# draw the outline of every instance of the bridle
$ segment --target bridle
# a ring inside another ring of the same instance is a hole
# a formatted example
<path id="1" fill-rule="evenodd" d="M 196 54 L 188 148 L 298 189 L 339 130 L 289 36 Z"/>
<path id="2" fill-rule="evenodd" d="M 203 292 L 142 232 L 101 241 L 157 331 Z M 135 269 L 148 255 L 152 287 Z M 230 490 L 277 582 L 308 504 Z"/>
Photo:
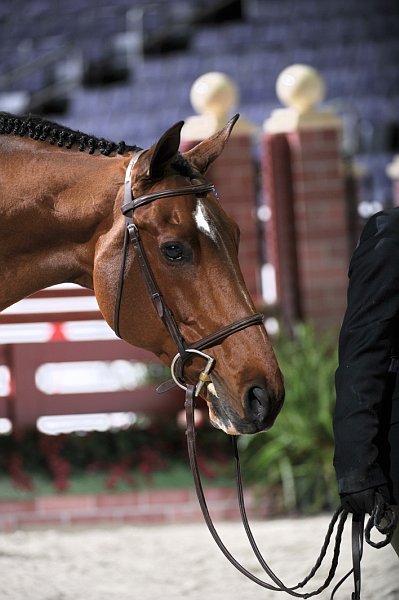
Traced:
<path id="1" fill-rule="evenodd" d="M 134 166 L 144 150 L 140 150 L 130 161 L 126 171 L 122 212 L 125 218 L 125 230 L 122 259 L 116 297 L 114 316 L 114 329 L 117 335 L 121 337 L 119 328 L 120 310 L 130 241 L 133 245 L 147 289 L 158 315 L 165 325 L 177 347 L 177 353 L 171 364 L 171 372 L 174 383 L 186 391 L 187 446 L 197 497 L 207 526 L 218 547 L 234 567 L 250 580 L 266 589 L 274 591 L 282 591 L 296 598 L 310 598 L 319 594 L 329 586 L 336 572 L 340 550 L 341 541 L 348 512 L 341 507 L 336 510 L 331 521 L 319 556 L 309 574 L 295 586 L 287 587 L 275 574 L 263 558 L 257 545 L 248 521 L 245 507 L 236 436 L 232 436 L 234 449 L 238 500 L 242 522 L 255 557 L 273 583 L 266 582 L 250 572 L 237 561 L 224 544 L 216 530 L 209 513 L 201 481 L 197 458 L 194 416 L 195 400 L 204 384 L 210 380 L 210 373 L 215 364 L 215 359 L 203 351 L 220 344 L 229 336 L 250 326 L 263 324 L 263 315 L 256 313 L 238 320 L 194 342 L 188 344 L 181 333 L 172 312 L 165 302 L 150 265 L 134 217 L 134 213 L 136 209 L 160 199 L 190 195 L 202 196 L 216 191 L 212 184 L 201 184 L 150 193 L 136 198 L 132 194 L 131 177 Z M 374 547 L 383 547 L 390 542 L 396 523 L 396 517 L 391 508 L 381 500 L 370 518 L 366 530 L 365 540 Z M 337 584 L 331 593 L 331 600 L 338 589 L 348 576 L 353 572 L 355 589 L 351 600 L 360 600 L 360 591 L 361 583 L 360 564 L 363 548 L 364 516 L 353 515 L 352 526 L 352 545 L 353 567 Z M 326 555 L 335 527 L 336 531 L 332 564 L 324 583 L 314 591 L 308 592 L 300 591 L 314 576 L 319 569 Z M 184 365 L 195 355 L 207 361 L 205 367 L 199 375 L 196 385 L 188 384 L 184 378 Z M 376 527 L 385 537 L 383 541 L 376 543 L 371 541 L 370 534 L 372 527 Z M 388 524 L 381 528 L 382 516 L 387 519 Z"/>
<path id="2" fill-rule="evenodd" d="M 172 312 L 166 303 L 156 280 L 141 239 L 139 229 L 135 222 L 134 213 L 139 208 L 161 199 L 190 195 L 205 196 L 209 193 L 216 193 L 214 185 L 210 183 L 192 185 L 154 192 L 134 198 L 132 191 L 132 171 L 138 160 L 145 150 L 140 150 L 131 159 L 126 170 L 124 186 L 124 200 L 122 208 L 122 212 L 125 218 L 125 230 L 122 259 L 116 296 L 114 315 L 114 331 L 120 338 L 120 312 L 129 246 L 130 241 L 136 253 L 141 272 L 151 299 L 158 315 L 165 325 L 177 348 L 177 352 L 171 364 L 171 373 L 174 383 L 186 391 L 188 386 L 184 377 L 184 365 L 196 355 L 206 361 L 205 367 L 200 374 L 195 389 L 197 396 L 203 385 L 210 380 L 210 373 L 215 364 L 215 359 L 203 351 L 220 344 L 229 336 L 251 326 L 263 324 L 264 316 L 258 312 L 242 318 L 196 341 L 189 343 L 184 339 Z"/>

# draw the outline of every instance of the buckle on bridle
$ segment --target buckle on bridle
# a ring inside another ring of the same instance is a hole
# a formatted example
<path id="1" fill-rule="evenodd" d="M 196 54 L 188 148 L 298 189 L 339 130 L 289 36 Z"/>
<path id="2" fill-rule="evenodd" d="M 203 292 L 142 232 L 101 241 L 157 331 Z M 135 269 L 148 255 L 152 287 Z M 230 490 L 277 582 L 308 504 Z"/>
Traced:
<path id="1" fill-rule="evenodd" d="M 198 396 L 202 388 L 205 383 L 211 381 L 209 375 L 210 372 L 213 367 L 215 362 L 214 358 L 198 350 L 190 348 L 192 349 L 186 349 L 184 353 L 194 354 L 199 356 L 207 361 L 205 368 L 201 371 L 198 377 L 198 381 L 195 387 L 195 396 Z M 177 386 L 186 391 L 187 391 L 188 387 L 186 383 L 176 372 L 176 368 L 179 360 L 182 360 L 181 354 L 179 352 L 174 358 L 171 364 L 171 375 L 173 379 Z M 183 372 L 184 363 L 180 367 L 180 371 Z M 184 362 L 188 359 L 186 358 Z"/>

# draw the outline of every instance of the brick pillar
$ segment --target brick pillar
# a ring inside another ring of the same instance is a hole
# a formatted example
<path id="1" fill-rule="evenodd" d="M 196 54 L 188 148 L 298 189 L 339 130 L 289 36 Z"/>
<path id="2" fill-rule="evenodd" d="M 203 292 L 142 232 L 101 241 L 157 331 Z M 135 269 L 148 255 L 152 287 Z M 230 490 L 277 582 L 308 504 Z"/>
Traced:
<path id="1" fill-rule="evenodd" d="M 284 320 L 290 325 L 297 319 L 313 322 L 318 327 L 339 326 L 346 307 L 347 274 L 349 258 L 347 215 L 345 196 L 345 177 L 340 154 L 341 123 L 335 115 L 307 109 L 303 112 L 292 104 L 290 108 L 276 110 L 266 122 L 262 145 L 265 193 L 271 210 L 271 216 L 267 226 L 267 244 L 269 256 L 276 270 L 277 298 Z"/>
<path id="2" fill-rule="evenodd" d="M 240 118 L 236 125 L 226 146 L 219 158 L 210 167 L 206 176 L 215 185 L 224 210 L 238 223 L 241 233 L 239 255 L 240 266 L 248 289 L 254 301 L 259 303 L 261 296 L 260 271 L 261 267 L 260 246 L 258 239 L 257 208 L 256 204 L 257 184 L 256 168 L 253 158 L 253 137 L 254 127 L 244 118 Z M 182 132 L 181 152 L 190 149 L 198 143 L 224 126 L 232 113 L 232 104 L 236 102 L 238 93 L 232 81 L 221 73 L 208 73 L 199 78 L 192 86 L 191 99 L 194 107 L 204 113 L 188 118 Z"/>
<path id="3" fill-rule="evenodd" d="M 286 324 L 290 325 L 299 319 L 301 314 L 298 281 L 296 246 L 293 205 L 293 191 L 290 158 L 290 148 L 286 136 L 282 134 L 271 136 L 265 136 L 262 142 L 261 165 L 263 176 L 263 185 L 270 212 L 270 217 L 266 222 L 266 234 L 267 256 L 268 263 L 274 267 L 275 285 L 277 298 L 272 299 L 279 304 L 279 311 L 282 315 Z"/>

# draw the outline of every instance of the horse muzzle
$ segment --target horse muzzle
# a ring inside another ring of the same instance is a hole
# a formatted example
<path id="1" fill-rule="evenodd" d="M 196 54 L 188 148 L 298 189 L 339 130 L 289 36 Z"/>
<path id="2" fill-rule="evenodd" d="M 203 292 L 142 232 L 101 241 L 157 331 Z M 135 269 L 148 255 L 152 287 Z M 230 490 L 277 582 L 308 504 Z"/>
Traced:
<path id="1" fill-rule="evenodd" d="M 284 398 L 284 391 L 280 396 L 260 381 L 255 381 L 248 386 L 243 394 L 243 400 L 239 403 L 243 408 L 239 411 L 233 407 L 229 394 L 213 373 L 211 376 L 212 382 L 207 385 L 207 396 L 206 401 L 208 405 L 210 421 L 216 427 L 231 435 L 250 434 L 261 432 L 271 428 L 283 404 Z"/>

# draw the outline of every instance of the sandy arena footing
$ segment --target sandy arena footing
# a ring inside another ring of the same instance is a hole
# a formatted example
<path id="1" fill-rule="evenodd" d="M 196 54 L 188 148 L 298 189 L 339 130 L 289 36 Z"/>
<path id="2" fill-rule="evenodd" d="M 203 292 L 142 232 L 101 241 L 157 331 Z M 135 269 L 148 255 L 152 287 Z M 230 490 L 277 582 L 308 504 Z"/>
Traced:
<path id="1" fill-rule="evenodd" d="M 235 570 L 221 554 L 203 523 L 136 526 L 131 525 L 106 527 L 23 530 L 0 534 L 0 592 L 2 600 L 157 600 L 231 600 L 282 599 L 288 597 L 281 593 L 268 591 L 257 586 Z M 330 517 L 320 516 L 312 518 L 279 519 L 253 523 L 253 530 L 263 555 L 284 582 L 293 585 L 307 574 L 319 553 Z M 362 565 L 362 600 L 399 600 L 399 562 L 391 546 L 377 551 L 366 545 Z M 226 544 L 241 562 L 262 579 L 262 571 L 251 553 L 240 524 L 236 522 L 224 522 L 217 526 Z M 345 535 L 339 571 L 342 575 L 351 567 L 349 527 Z M 351 578 L 337 594 L 337 600 L 350 598 L 353 583 Z M 325 568 L 312 587 L 319 586 L 325 573 Z M 331 591 L 317 597 L 326 600 L 330 597 Z"/>

